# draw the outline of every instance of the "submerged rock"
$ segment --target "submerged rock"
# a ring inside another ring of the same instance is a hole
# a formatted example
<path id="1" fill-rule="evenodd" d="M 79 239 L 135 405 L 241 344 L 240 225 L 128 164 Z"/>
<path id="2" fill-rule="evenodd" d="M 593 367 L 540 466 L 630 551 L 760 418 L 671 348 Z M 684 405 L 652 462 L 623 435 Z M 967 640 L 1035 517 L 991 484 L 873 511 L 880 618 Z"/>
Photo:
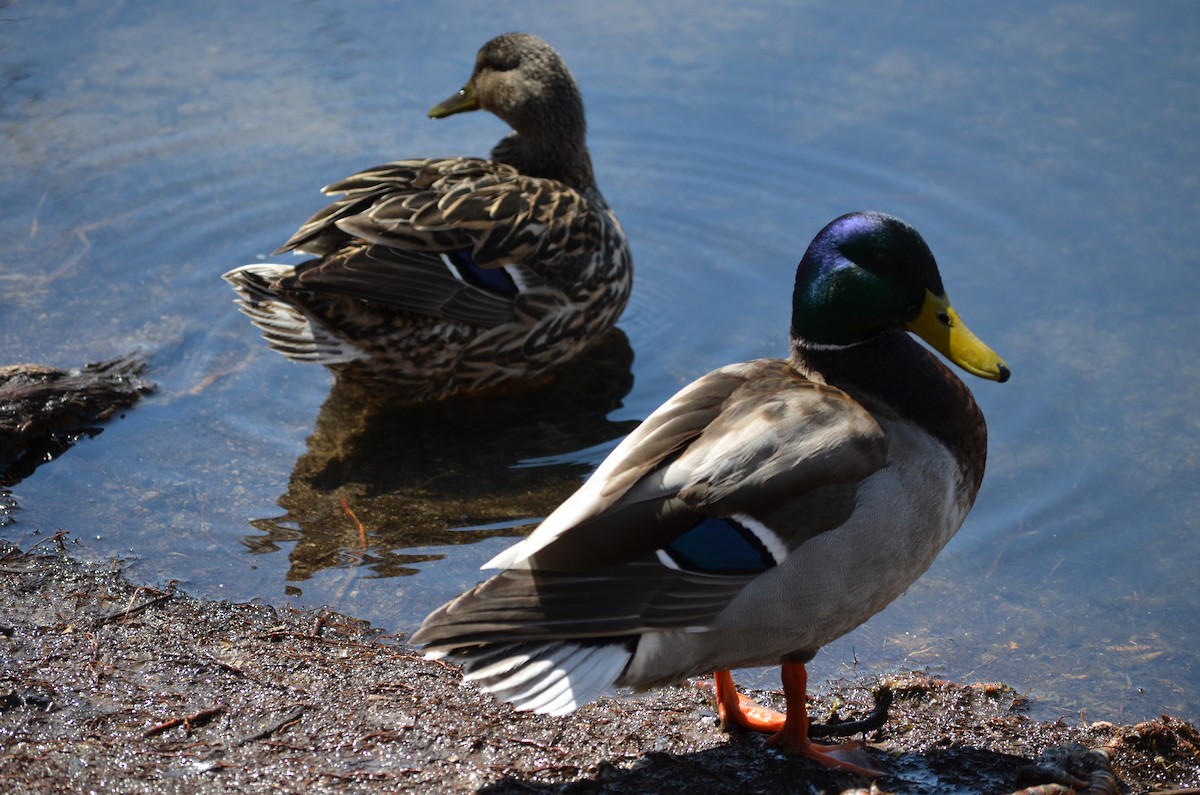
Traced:
<path id="1" fill-rule="evenodd" d="M 0 367 L 0 486 L 11 486 L 28 476 L 40 465 L 62 454 L 80 437 L 97 433 L 96 424 L 108 419 L 119 410 L 132 405 L 143 395 L 154 389 L 154 384 L 142 377 L 146 361 L 135 353 L 102 362 L 65 370 L 34 364 L 23 364 Z"/>

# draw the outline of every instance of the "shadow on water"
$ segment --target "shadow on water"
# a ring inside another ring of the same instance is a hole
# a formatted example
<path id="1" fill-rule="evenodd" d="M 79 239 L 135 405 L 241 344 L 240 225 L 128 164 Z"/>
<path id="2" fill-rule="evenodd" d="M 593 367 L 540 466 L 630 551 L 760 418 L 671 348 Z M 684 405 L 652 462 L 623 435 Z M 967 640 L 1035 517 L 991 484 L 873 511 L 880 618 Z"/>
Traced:
<path id="1" fill-rule="evenodd" d="M 571 454 L 620 438 L 638 424 L 635 420 L 610 421 L 607 414 L 620 407 L 633 382 L 633 352 L 625 333 L 615 328 L 587 353 L 533 389 L 478 398 L 459 398 L 432 404 L 404 405 L 379 398 L 371 388 L 339 379 L 321 409 L 306 453 L 297 460 L 286 491 L 277 502 L 287 513 L 250 522 L 264 534 L 246 537 L 243 542 L 254 552 L 273 552 L 292 544 L 287 580 L 301 582 L 328 568 L 362 565 L 381 577 L 417 574 L 413 564 L 439 559 L 441 555 L 406 552 L 414 548 L 474 543 L 487 537 L 516 534 L 514 528 L 534 523 L 576 490 L 592 466 Z M 556 459 L 541 465 L 536 459 Z"/>

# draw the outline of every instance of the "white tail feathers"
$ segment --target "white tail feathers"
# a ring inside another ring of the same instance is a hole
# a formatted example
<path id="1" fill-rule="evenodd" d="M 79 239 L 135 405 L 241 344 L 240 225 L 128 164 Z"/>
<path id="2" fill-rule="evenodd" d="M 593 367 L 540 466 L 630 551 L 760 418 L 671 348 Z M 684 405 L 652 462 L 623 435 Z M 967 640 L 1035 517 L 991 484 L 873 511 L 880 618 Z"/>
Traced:
<path id="1" fill-rule="evenodd" d="M 624 643 L 598 645 L 569 642 L 553 642 L 544 644 L 528 643 L 487 647 L 470 651 L 465 663 L 465 679 L 474 683 L 500 700 L 512 703 L 517 710 L 554 715 L 566 715 L 594 699 L 612 686 L 624 670 L 631 657 L 631 652 Z"/>
<path id="2" fill-rule="evenodd" d="M 350 362 L 365 358 L 364 353 L 356 347 L 328 332 L 322 324 L 311 320 L 301 309 L 273 290 L 271 284 L 293 272 L 292 266 L 264 263 L 241 266 L 223 274 L 222 278 L 231 284 L 237 293 L 235 301 L 240 309 L 262 332 L 263 337 L 271 347 L 293 361 L 312 362 L 326 365 Z"/>

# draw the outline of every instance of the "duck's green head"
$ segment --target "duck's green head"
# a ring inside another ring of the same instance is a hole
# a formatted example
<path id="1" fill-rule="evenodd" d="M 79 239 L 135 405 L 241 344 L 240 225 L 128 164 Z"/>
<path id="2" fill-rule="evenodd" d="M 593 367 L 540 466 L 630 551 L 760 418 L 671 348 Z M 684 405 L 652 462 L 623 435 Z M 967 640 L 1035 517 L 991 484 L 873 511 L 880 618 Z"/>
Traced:
<path id="1" fill-rule="evenodd" d="M 987 380 L 1006 381 L 1011 373 L 1006 364 L 963 324 L 947 299 L 934 256 L 920 234 L 903 220 L 878 212 L 855 212 L 836 218 L 815 237 L 798 266 L 793 301 L 792 335 L 798 342 L 823 346 L 842 346 L 856 344 L 892 329 L 904 329 L 917 334 L 962 369 Z"/>

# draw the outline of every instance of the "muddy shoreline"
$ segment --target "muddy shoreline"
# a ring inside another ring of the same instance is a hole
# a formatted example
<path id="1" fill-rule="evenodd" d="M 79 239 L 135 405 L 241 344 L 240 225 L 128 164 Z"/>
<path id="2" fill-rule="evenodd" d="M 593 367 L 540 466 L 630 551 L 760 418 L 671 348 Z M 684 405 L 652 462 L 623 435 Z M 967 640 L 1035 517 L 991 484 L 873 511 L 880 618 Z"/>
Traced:
<path id="1" fill-rule="evenodd" d="M 855 775 L 829 772 L 764 749 L 761 736 L 721 731 L 706 693 L 691 682 L 643 695 L 607 697 L 563 719 L 517 713 L 463 684 L 455 669 L 423 657 L 362 622 L 336 614 L 196 599 L 168 586 L 149 587 L 128 581 L 117 564 L 98 566 L 75 562 L 58 537 L 27 551 L 0 545 L 0 776 L 8 793 L 60 792 L 193 793 L 256 792 L 664 792 L 691 788 L 699 792 L 840 792 L 871 785 Z M 1200 734 L 1186 721 L 1166 717 L 1134 726 L 1035 722 L 1022 715 L 1023 698 L 1000 683 L 956 684 L 913 675 L 891 679 L 896 698 L 886 725 L 867 736 L 871 755 L 889 774 L 875 782 L 881 793 L 1010 792 L 1038 784 L 1040 792 L 1169 792 L 1200 786 Z M 823 720 L 835 706 L 844 715 L 868 713 L 877 681 L 838 682 L 817 691 L 810 713 Z M 1088 749 L 1106 749 L 1117 784 L 1106 778 L 1103 756 Z M 763 692 L 760 700 L 776 703 L 779 693 Z"/>

